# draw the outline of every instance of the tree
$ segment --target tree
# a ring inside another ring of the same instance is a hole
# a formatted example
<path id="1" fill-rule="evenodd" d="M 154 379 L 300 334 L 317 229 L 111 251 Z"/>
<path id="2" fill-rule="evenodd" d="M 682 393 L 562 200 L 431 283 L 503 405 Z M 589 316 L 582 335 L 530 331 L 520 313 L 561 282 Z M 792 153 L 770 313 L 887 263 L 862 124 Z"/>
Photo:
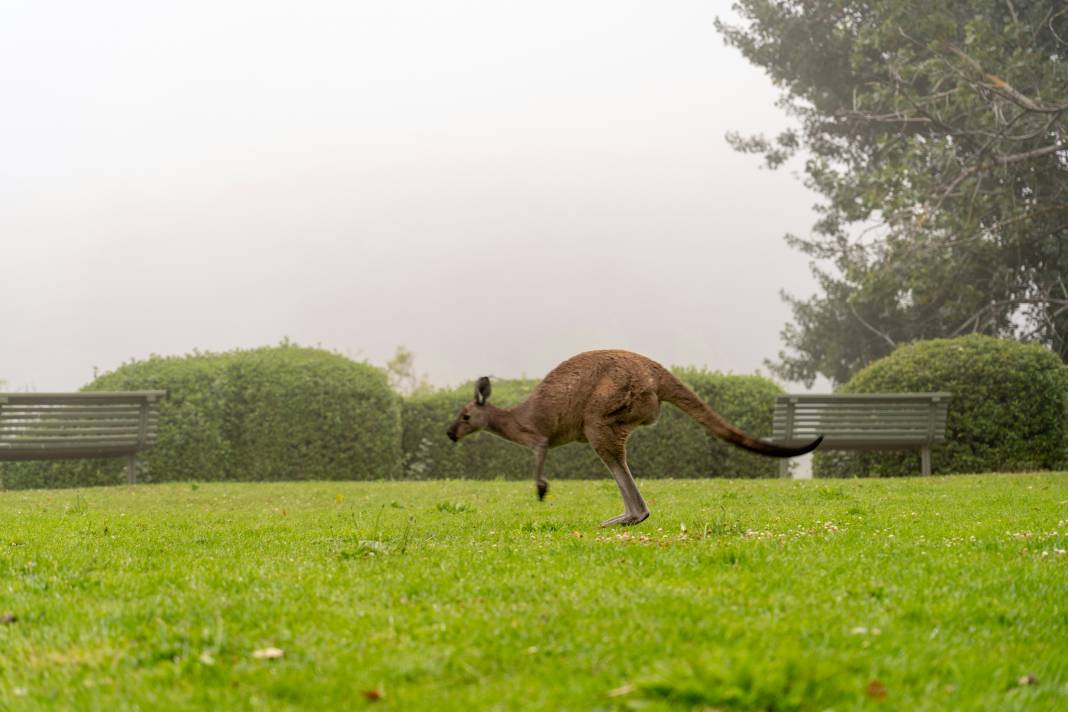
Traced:
<path id="1" fill-rule="evenodd" d="M 811 383 L 818 373 L 840 383 L 865 364 L 912 340 L 979 333 L 1043 342 L 1068 361 L 1068 53 L 1068 3 L 1024 0 L 952 0 L 941 4 L 909 0 L 738 0 L 734 7 L 747 24 L 739 26 L 717 21 L 717 29 L 753 63 L 765 69 L 783 93 L 779 103 L 797 123 L 775 138 L 727 136 L 737 150 L 762 154 L 770 167 L 778 167 L 797 153 L 805 153 L 806 184 L 825 198 L 810 237 L 786 236 L 789 243 L 811 257 L 821 292 L 806 300 L 783 294 L 795 317 L 782 333 L 786 348 L 770 366 L 783 378 Z"/>
<path id="2" fill-rule="evenodd" d="M 403 346 L 398 346 L 394 355 L 386 364 L 387 373 L 390 385 L 395 390 L 406 395 L 411 395 L 431 391 L 432 387 L 425 374 L 420 376 L 416 373 L 414 363 L 415 355 Z"/>

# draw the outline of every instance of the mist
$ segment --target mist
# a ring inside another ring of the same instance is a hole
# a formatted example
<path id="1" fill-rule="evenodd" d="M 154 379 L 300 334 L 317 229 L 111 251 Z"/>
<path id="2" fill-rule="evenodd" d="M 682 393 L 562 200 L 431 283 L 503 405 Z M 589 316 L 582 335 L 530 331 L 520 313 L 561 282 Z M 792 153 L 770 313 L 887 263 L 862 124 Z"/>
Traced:
<path id="1" fill-rule="evenodd" d="M 538 377 L 573 353 L 593 348 L 627 348 L 661 361 L 750 374 L 780 350 L 779 331 L 791 316 L 779 290 L 806 295 L 814 290 L 806 259 L 783 243 L 784 232 L 806 233 L 815 198 L 789 170 L 763 171 L 757 158 L 734 153 L 723 138 L 728 130 L 775 133 L 787 125 L 770 81 L 724 44 L 712 26 L 715 16 L 730 18 L 729 2 L 547 2 L 302 2 L 19 4 L 7 10 L 0 28 L 0 85 L 6 108 L 0 114 L 0 377 L 12 390 L 69 391 L 132 358 L 271 345 L 285 338 L 383 365 L 399 344 L 416 353 L 416 369 L 441 386 L 483 375 Z"/>

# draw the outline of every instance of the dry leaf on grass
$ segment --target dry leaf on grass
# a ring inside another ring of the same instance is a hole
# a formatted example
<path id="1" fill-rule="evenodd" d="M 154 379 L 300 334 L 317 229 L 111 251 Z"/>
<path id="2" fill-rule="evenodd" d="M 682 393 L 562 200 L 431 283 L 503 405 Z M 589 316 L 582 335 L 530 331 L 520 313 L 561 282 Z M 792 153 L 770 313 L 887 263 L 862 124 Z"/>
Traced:
<path id="1" fill-rule="evenodd" d="M 379 688 L 374 688 L 363 692 L 363 696 L 370 701 L 376 701 L 382 699 L 385 695 L 384 691 Z"/>
<path id="2" fill-rule="evenodd" d="M 275 647 L 269 647 L 253 651 L 253 657 L 260 659 L 277 659 L 284 656 L 284 651 Z"/>
<path id="3" fill-rule="evenodd" d="M 884 700 L 887 695 L 887 691 L 884 685 L 877 679 L 872 679 L 865 688 L 865 694 L 869 697 L 876 700 Z"/>

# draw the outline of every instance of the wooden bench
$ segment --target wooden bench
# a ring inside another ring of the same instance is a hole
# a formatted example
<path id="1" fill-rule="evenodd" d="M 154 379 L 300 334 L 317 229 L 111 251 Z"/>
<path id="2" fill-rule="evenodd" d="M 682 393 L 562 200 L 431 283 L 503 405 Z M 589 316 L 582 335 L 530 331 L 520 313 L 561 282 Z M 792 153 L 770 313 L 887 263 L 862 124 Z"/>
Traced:
<path id="1" fill-rule="evenodd" d="M 136 482 L 137 453 L 154 444 L 158 428 L 160 402 L 166 391 L 133 391 L 128 392 L 48 393 L 0 393 L 0 461 L 84 459 L 128 457 L 127 476 L 130 483 Z"/>
<path id="2" fill-rule="evenodd" d="M 920 449 L 922 475 L 931 475 L 930 447 L 944 442 L 948 407 L 953 394 L 942 392 L 929 393 L 873 394 L 807 394 L 777 396 L 774 414 L 772 441 L 778 444 L 792 446 L 805 444 L 821 433 L 825 437 L 819 449 L 853 450 L 906 449 Z M 784 459 L 780 466 L 780 476 L 788 475 L 788 461 Z"/>

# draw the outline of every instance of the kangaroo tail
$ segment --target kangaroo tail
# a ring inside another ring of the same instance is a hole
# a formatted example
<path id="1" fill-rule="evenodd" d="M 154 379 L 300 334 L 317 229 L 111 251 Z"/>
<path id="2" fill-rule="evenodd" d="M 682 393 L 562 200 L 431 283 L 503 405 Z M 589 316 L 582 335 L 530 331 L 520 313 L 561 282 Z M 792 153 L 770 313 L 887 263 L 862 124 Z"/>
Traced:
<path id="1" fill-rule="evenodd" d="M 661 374 L 658 395 L 659 399 L 673 404 L 701 424 L 712 434 L 731 443 L 750 451 L 773 457 L 792 457 L 805 454 L 815 449 L 823 440 L 822 434 L 808 444 L 795 448 L 776 445 L 750 436 L 727 421 L 707 404 L 695 393 L 665 369 Z"/>

